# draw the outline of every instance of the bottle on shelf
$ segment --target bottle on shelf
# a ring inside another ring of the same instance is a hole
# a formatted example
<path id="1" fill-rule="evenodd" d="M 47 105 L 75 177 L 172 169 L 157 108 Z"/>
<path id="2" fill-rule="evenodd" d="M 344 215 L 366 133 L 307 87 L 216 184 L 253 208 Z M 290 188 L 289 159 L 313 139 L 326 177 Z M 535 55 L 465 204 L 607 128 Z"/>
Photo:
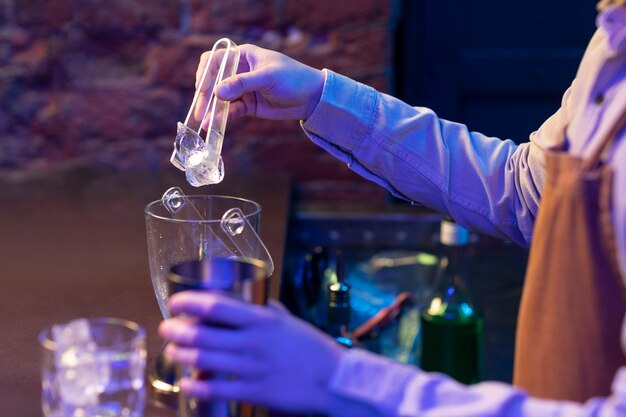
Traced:
<path id="1" fill-rule="evenodd" d="M 293 276 L 289 279 L 284 279 L 281 283 L 281 300 L 291 313 L 304 320 L 319 326 L 324 323 L 324 318 L 320 318 L 320 305 L 323 295 L 323 285 L 324 275 L 328 265 L 328 255 L 326 249 L 321 246 L 316 246 L 311 250 L 304 253 L 301 258 Z"/>
<path id="2" fill-rule="evenodd" d="M 350 285 L 344 281 L 344 263 L 342 254 L 338 251 L 336 259 L 336 268 L 335 273 L 336 279 L 334 279 L 327 286 L 327 309 L 326 331 L 330 336 L 334 337 L 337 342 L 347 347 L 351 348 L 353 345 L 350 329 Z"/>
<path id="3" fill-rule="evenodd" d="M 439 267 L 432 295 L 421 312 L 421 355 L 420 366 L 425 371 L 446 373 L 460 382 L 470 384 L 477 382 L 481 379 L 483 318 L 472 301 L 466 287 L 467 247 L 469 239 L 469 232 L 449 218 L 445 218 L 441 223 L 440 240 L 443 254 L 440 258 Z"/>

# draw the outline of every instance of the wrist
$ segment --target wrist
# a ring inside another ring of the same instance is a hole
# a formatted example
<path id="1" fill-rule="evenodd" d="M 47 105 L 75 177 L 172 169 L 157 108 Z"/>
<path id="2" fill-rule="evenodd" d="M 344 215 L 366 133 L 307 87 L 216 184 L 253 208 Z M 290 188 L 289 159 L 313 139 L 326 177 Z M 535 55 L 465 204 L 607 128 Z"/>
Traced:
<path id="1" fill-rule="evenodd" d="M 319 103 L 321 99 L 322 94 L 326 80 L 326 70 L 315 70 L 316 74 L 314 85 L 313 93 L 309 102 L 307 110 L 303 121 L 305 121 L 312 115 Z"/>
<path id="2" fill-rule="evenodd" d="M 353 348 L 343 356 L 335 371 L 329 384 L 330 402 L 327 415 L 332 416 L 348 416 L 357 415 L 361 417 L 379 417 L 383 415 L 396 415 L 405 393 L 405 389 L 410 380 L 422 372 L 415 368 L 372 353 L 358 348 Z"/>
<path id="3" fill-rule="evenodd" d="M 329 360 L 326 367 L 322 367 L 317 386 L 318 394 L 311 397 L 316 399 L 314 406 L 315 408 L 314 412 L 329 415 L 334 402 L 333 397 L 332 381 L 336 378 L 336 373 L 345 356 L 349 353 L 349 349 L 336 343 L 334 340 L 329 339 L 328 342 L 332 344 L 330 351 Z"/>

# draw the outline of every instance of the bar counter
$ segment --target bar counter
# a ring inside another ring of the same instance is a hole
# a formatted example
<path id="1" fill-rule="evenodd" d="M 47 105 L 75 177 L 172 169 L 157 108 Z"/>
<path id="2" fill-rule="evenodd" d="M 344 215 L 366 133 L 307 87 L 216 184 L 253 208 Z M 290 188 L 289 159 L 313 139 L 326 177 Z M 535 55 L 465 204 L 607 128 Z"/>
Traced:
<path id="1" fill-rule="evenodd" d="M 41 416 L 39 363 L 40 351 L 37 335 L 42 328 L 76 318 L 106 316 L 134 320 L 147 330 L 148 372 L 161 345 L 156 330 L 161 317 L 149 275 L 143 210 L 146 204 L 161 197 L 162 193 L 171 186 L 179 186 L 188 194 L 219 194 L 246 198 L 259 202 L 262 207 L 261 236 L 272 256 L 276 267 L 272 284 L 272 296 L 277 297 L 283 257 L 290 200 L 290 181 L 286 176 L 261 174 L 240 176 L 229 174 L 221 184 L 197 189 L 187 185 L 183 173 L 175 170 L 164 172 L 116 172 L 83 167 L 77 167 L 57 172 L 19 178 L 0 176 L 0 270 L 3 288 L 0 292 L 0 329 L 2 336 L 0 347 L 0 416 L 30 417 Z M 147 384 L 147 404 L 145 416 L 176 416 L 173 410 L 156 405 L 151 399 L 150 388 Z"/>

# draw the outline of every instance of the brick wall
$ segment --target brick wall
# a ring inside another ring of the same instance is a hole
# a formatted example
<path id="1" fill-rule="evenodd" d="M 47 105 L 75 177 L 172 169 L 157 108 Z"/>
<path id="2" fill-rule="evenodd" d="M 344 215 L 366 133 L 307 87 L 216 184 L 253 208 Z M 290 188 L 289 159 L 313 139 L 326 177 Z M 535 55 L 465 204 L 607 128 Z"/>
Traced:
<path id="1" fill-rule="evenodd" d="M 4 0 L 0 1 L 0 172 L 44 172 L 71 164 L 82 163 L 114 166 L 123 169 L 161 169 L 168 164 L 177 121 L 183 119 L 192 99 L 195 70 L 200 53 L 211 48 L 216 39 L 226 36 L 238 43 L 253 43 L 283 52 L 310 65 L 330 68 L 384 91 L 388 90 L 391 37 L 390 27 L 392 0 Z M 296 123 L 241 119 L 229 125 L 223 151 L 227 176 L 244 171 L 285 171 L 292 175 L 302 196 L 315 200 L 339 196 L 350 189 L 352 198 L 371 198 L 372 187 L 308 141 Z"/>

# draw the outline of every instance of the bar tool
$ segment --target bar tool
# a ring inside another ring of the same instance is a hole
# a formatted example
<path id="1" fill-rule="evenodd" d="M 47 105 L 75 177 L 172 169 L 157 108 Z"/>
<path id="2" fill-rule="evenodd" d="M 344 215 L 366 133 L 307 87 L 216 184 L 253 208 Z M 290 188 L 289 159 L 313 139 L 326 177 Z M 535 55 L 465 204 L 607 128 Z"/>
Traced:
<path id="1" fill-rule="evenodd" d="M 234 42 L 227 38 L 222 38 L 215 43 L 212 49 L 185 120 L 178 123 L 174 149 L 170 159 L 173 165 L 185 172 L 187 180 L 191 185 L 196 187 L 221 182 L 224 176 L 224 167 L 221 155 L 224 134 L 228 116 L 229 102 L 218 99 L 214 92 L 216 87 L 222 80 L 235 74 L 239 63 L 240 51 Z"/>

